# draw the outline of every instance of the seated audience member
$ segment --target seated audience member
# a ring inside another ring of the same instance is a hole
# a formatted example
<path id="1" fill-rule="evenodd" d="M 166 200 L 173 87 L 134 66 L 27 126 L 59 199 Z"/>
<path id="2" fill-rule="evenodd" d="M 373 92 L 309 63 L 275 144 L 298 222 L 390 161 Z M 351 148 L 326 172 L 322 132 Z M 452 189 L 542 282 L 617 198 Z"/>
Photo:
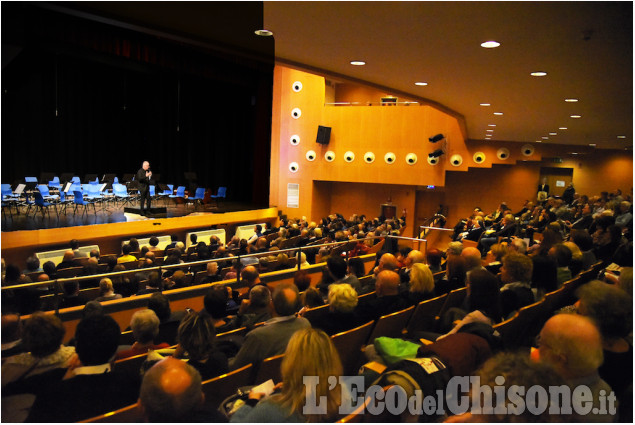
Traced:
<path id="1" fill-rule="evenodd" d="M 531 289 L 531 281 L 533 269 L 533 264 L 531 259 L 526 255 L 514 253 L 510 253 L 503 257 L 500 279 L 503 285 L 500 291 L 503 318 L 509 318 L 511 315 L 522 307 L 529 305 L 535 302 L 535 297 Z"/>
<path id="2" fill-rule="evenodd" d="M 602 343 L 600 333 L 592 321 L 579 315 L 571 314 L 558 314 L 547 321 L 541 331 L 538 338 L 538 348 L 532 357 L 540 363 L 544 363 L 552 367 L 558 375 L 566 380 L 573 393 L 572 397 L 574 402 L 576 394 L 575 389 L 581 385 L 586 385 L 591 391 L 593 404 L 598 410 L 601 406 L 600 394 L 609 395 L 612 391 L 610 386 L 599 376 L 598 369 L 603 363 Z M 606 412 L 600 413 L 591 413 L 583 416 L 584 422 L 613 422 L 616 415 Z M 579 398 L 578 403 L 583 401 Z"/>
<path id="3" fill-rule="evenodd" d="M 227 372 L 228 368 L 227 357 L 216 346 L 216 331 L 213 324 L 213 320 L 205 310 L 198 313 L 194 311 L 190 311 L 183 319 L 178 329 L 178 345 L 174 355 L 177 358 L 187 358 L 189 364 L 199 371 L 203 380 L 207 380 Z"/>
<path id="4" fill-rule="evenodd" d="M 111 279 L 115 293 L 120 293 L 124 297 L 128 297 L 135 294 L 138 290 L 138 286 L 132 283 L 129 278 L 130 274 L 124 274 L 120 275 L 116 275 L 111 277 Z M 126 270 L 124 266 L 120 264 L 116 264 L 111 272 L 121 272 Z"/>
<path id="5" fill-rule="evenodd" d="M 136 257 L 130 254 L 132 251 L 131 246 L 128 244 L 124 244 L 122 247 L 122 255 L 116 259 L 118 264 L 130 262 L 137 261 Z"/>
<path id="6" fill-rule="evenodd" d="M 317 317 L 311 321 L 311 325 L 315 328 L 321 329 L 329 335 L 333 335 L 353 328 L 360 325 L 360 319 L 355 310 L 358 303 L 358 299 L 356 291 L 348 284 L 333 284 L 329 286 L 328 293 L 329 310 L 327 315 Z"/>
<path id="7" fill-rule="evenodd" d="M 633 295 L 633 267 L 623 267 L 619 276 L 616 283 L 617 287 L 621 289 L 625 292 L 632 297 Z"/>
<path id="8" fill-rule="evenodd" d="M 215 285 L 210 288 L 204 297 L 204 308 L 211 318 L 217 332 L 220 333 L 233 329 L 229 324 L 229 320 L 227 317 L 227 307 L 229 298 L 227 288 L 223 285 Z"/>
<path id="9" fill-rule="evenodd" d="M 347 270 L 349 275 L 355 275 L 358 279 L 362 277 L 366 276 L 365 266 L 363 260 L 357 257 L 349 258 L 348 264 L 348 268 Z"/>
<path id="10" fill-rule="evenodd" d="M 155 339 L 155 342 L 163 341 L 169 344 L 170 346 L 176 344 L 176 338 L 178 327 L 186 312 L 182 310 L 182 311 L 171 312 L 170 302 L 167 296 L 160 292 L 156 292 L 151 295 L 149 299 L 147 308 L 155 312 L 160 321 L 159 326 L 159 331 L 158 335 Z"/>
<path id="11" fill-rule="evenodd" d="M 93 275 L 100 274 L 98 259 L 95 257 L 90 257 L 84 266 L 81 275 L 84 276 L 89 276 Z M 92 279 L 90 280 L 84 280 L 79 283 L 82 288 L 86 288 L 98 286 L 98 279 Z"/>
<path id="12" fill-rule="evenodd" d="M 339 406 L 344 402 L 340 385 L 330 386 L 328 382 L 330 376 L 341 376 L 344 371 L 337 351 L 327 334 L 322 331 L 308 327 L 297 332 L 290 339 L 281 365 L 282 385 L 282 390 L 264 399 L 262 393 L 251 392 L 247 401 L 231 418 L 231 422 L 332 422 L 337 419 L 339 412 Z M 303 407 L 308 404 L 305 380 L 306 376 L 318 376 L 317 386 L 311 396 L 322 402 L 326 410 L 325 414 L 305 413 Z M 315 359 L 321 359 L 318 363 Z"/>
<path id="13" fill-rule="evenodd" d="M 619 288 L 599 281 L 592 281 L 582 286 L 578 291 L 578 312 L 592 319 L 598 326 L 602 340 L 604 362 L 599 368 L 599 374 L 615 391 L 620 403 L 620 421 L 632 421 L 632 389 L 633 355 L 632 336 L 628 336 L 632 333 L 632 298 Z"/>
<path id="14" fill-rule="evenodd" d="M 300 297 L 296 285 L 282 283 L 274 289 L 272 298 L 273 304 L 272 319 L 266 321 L 264 325 L 254 329 L 248 333 L 242 346 L 231 364 L 232 369 L 239 368 L 250 363 L 257 364 L 266 358 L 283 353 L 291 336 L 298 330 L 310 327 L 310 323 L 304 318 L 294 316 L 299 309 Z"/>
<path id="15" fill-rule="evenodd" d="M 116 359 L 122 359 L 146 353 L 151 350 L 168 348 L 169 344 L 162 342 L 156 345 L 154 341 L 158 335 L 160 322 L 155 312 L 149 309 L 143 309 L 135 312 L 131 319 L 130 325 L 135 341 L 131 348 L 126 350 L 120 351 L 116 354 Z"/>
<path id="16" fill-rule="evenodd" d="M 311 277 L 306 270 L 297 270 L 294 275 L 294 283 L 297 287 L 300 292 L 304 292 L 310 287 L 311 281 Z"/>
<path id="17" fill-rule="evenodd" d="M 15 381 L 25 379 L 58 368 L 67 368 L 72 362 L 75 352 L 75 348 L 62 345 L 65 329 L 60 319 L 54 315 L 36 312 L 25 323 L 22 335 L 22 342 L 26 351 L 8 358 L 3 361 L 1 375 L 3 388 L 8 384 Z M 57 378 L 61 379 L 63 372 Z"/>
<path id="18" fill-rule="evenodd" d="M 434 278 L 428 266 L 421 263 L 416 263 L 412 265 L 410 275 L 409 287 L 408 291 L 404 294 L 411 305 L 416 305 L 423 301 L 435 297 L 435 289 Z"/>
<path id="19" fill-rule="evenodd" d="M 243 299 L 248 299 L 249 295 L 248 294 L 251 289 L 257 285 L 261 285 L 266 286 L 265 284 L 261 283 L 260 276 L 258 270 L 253 266 L 246 266 L 241 273 L 241 279 L 249 286 L 249 290 L 240 298 Z"/>
<path id="20" fill-rule="evenodd" d="M 361 284 L 355 275 L 349 274 L 347 276 L 347 266 L 345 261 L 342 257 L 336 256 L 332 256 L 327 259 L 327 268 L 333 280 L 332 284 L 340 284 L 345 283 L 349 284 L 359 293 L 361 290 Z M 322 292 L 328 292 L 328 284 L 326 288 L 319 287 Z M 319 286 L 324 284 L 322 282 Z"/>
<path id="21" fill-rule="evenodd" d="M 265 285 L 258 285 L 249 290 L 249 299 L 243 300 L 237 313 L 230 323 L 232 328 L 246 327 L 248 330 L 253 328 L 255 324 L 267 321 L 267 320 L 271 319 L 271 311 L 270 307 L 271 301 L 271 292 Z"/>
<path id="22" fill-rule="evenodd" d="M 438 273 L 442 271 L 441 265 L 442 259 L 442 252 L 437 249 L 431 249 L 426 252 L 426 260 L 429 267 L 432 273 Z"/>
<path id="23" fill-rule="evenodd" d="M 513 252 L 515 252 L 523 255 L 527 253 L 527 244 L 524 240 L 517 237 L 513 237 L 507 247 L 508 253 Z"/>
<path id="24" fill-rule="evenodd" d="M 64 292 L 62 300 L 59 308 L 66 308 L 85 305 L 89 300 L 84 294 L 80 293 L 80 289 L 78 281 L 75 280 L 64 282 L 63 286 Z"/>
<path id="25" fill-rule="evenodd" d="M 572 254 L 570 250 L 567 246 L 562 243 L 560 243 L 552 246 L 552 247 L 549 251 L 548 255 L 551 259 L 555 261 L 557 266 L 557 281 L 558 287 L 561 287 L 564 282 L 571 280 L 572 276 L 569 266 L 572 258 Z"/>
<path id="26" fill-rule="evenodd" d="M 138 397 L 139 379 L 136 374 L 119 373 L 110 362 L 117 349 L 120 336 L 120 329 L 116 321 L 106 314 L 83 318 L 77 326 L 75 337 L 78 362 L 70 367 L 64 380 L 53 383 L 38 395 L 30 411 L 27 422 L 75 422 L 97 416 L 135 403 Z"/>
<path id="27" fill-rule="evenodd" d="M 67 250 L 64 254 L 62 262 L 61 262 L 57 265 L 56 269 L 59 270 L 67 268 L 75 267 L 76 265 L 73 260 L 74 259 L 74 255 L 72 250 Z"/>
<path id="28" fill-rule="evenodd" d="M 497 275 L 500 271 L 502 265 L 502 261 L 503 257 L 507 254 L 507 246 L 503 244 L 494 243 L 496 244 L 491 245 L 490 249 L 487 253 L 484 260 L 485 265 L 485 269 L 491 272 L 492 274 Z"/>
<path id="29" fill-rule="evenodd" d="M 580 249 L 573 241 L 567 241 L 563 243 L 571 252 L 572 256 L 571 261 L 569 265 L 569 269 L 572 275 L 572 277 L 576 277 L 580 272 L 584 270 L 583 268 L 582 253 Z"/>
<path id="30" fill-rule="evenodd" d="M 178 270 L 173 270 L 173 273 L 170 274 L 166 272 L 162 281 L 163 286 L 163 290 L 167 290 L 183 288 L 187 287 L 192 285 L 186 283 L 186 275 L 184 271 L 176 269 Z"/>
<path id="31" fill-rule="evenodd" d="M 100 258 L 100 253 L 99 249 L 92 249 L 89 254 L 89 257 L 92 258 L 97 258 L 98 261 Z"/>
<path id="32" fill-rule="evenodd" d="M 179 242 L 179 238 L 178 235 L 174 234 L 170 235 L 171 241 L 165 248 L 165 250 L 166 254 L 168 250 L 176 247 L 177 242 Z"/>
<path id="33" fill-rule="evenodd" d="M 557 263 L 552 258 L 536 255 L 537 256 L 530 257 L 533 265 L 532 270 L 531 286 L 536 300 L 542 299 L 546 293 L 550 293 L 558 289 L 557 272 Z"/>
<path id="34" fill-rule="evenodd" d="M 79 250 L 80 244 L 78 240 L 76 239 L 72 239 L 69 243 L 70 247 L 73 252 L 74 256 L 74 258 L 79 258 L 88 257 L 87 253 L 82 252 Z"/>
<path id="35" fill-rule="evenodd" d="M 477 248 L 471 247 L 465 247 L 461 253 L 461 257 L 465 260 L 466 274 L 470 275 L 469 274 L 472 270 L 481 269 L 485 269 L 483 266 L 480 252 Z"/>
<path id="36" fill-rule="evenodd" d="M 629 227 L 632 227 L 632 222 L 631 203 L 627 201 L 622 201 L 619 205 L 618 213 L 615 218 L 615 225 L 621 229 Z"/>
<path id="37" fill-rule="evenodd" d="M 218 267 L 218 263 L 214 261 L 207 263 L 206 270 L 206 275 L 204 279 L 199 284 L 207 284 L 217 282 L 222 280 L 221 276 L 220 276 Z"/>
<path id="38" fill-rule="evenodd" d="M 474 374 L 479 378 L 478 385 L 488 388 L 501 388 L 500 396 L 491 392 L 479 392 L 479 388 L 473 387 L 469 393 L 471 400 L 469 404 L 473 408 L 462 414 L 448 418 L 445 422 L 454 423 L 495 423 L 518 422 L 522 423 L 559 422 L 576 422 L 571 414 L 553 414 L 549 408 L 539 409 L 519 409 L 519 413 L 510 413 L 507 409 L 502 413 L 489 407 L 495 407 L 500 405 L 515 406 L 518 401 L 513 395 L 516 388 L 558 388 L 565 384 L 565 380 L 555 373 L 552 367 L 546 364 L 533 362 L 525 355 L 521 353 L 501 352 L 485 362 Z M 504 376 L 504 382 L 500 382 L 500 376 Z"/>
<path id="39" fill-rule="evenodd" d="M 403 260 L 403 266 L 404 268 L 399 271 L 402 282 L 408 282 L 410 279 L 410 273 L 413 265 L 418 263 L 425 264 L 425 256 L 420 251 L 411 249 L 408 253 Z"/>
<path id="40" fill-rule="evenodd" d="M 446 264 L 446 273 L 443 279 L 438 280 L 435 285 L 436 291 L 439 295 L 450 292 L 450 291 L 464 287 L 466 278 L 466 270 L 465 259 L 460 255 L 449 255 Z"/>
<path id="41" fill-rule="evenodd" d="M 449 332 L 439 337 L 440 339 L 457 332 L 464 326 L 474 322 L 481 323 L 492 326 L 502 320 L 499 283 L 495 276 L 485 270 L 477 270 L 472 270 L 467 279 L 467 286 L 468 296 L 466 297 L 467 311 L 468 314 L 459 320 Z M 444 317 L 447 330 L 447 324 L 453 322 Z"/>
<path id="42" fill-rule="evenodd" d="M 310 266 L 311 265 L 307 262 L 307 258 L 305 253 L 303 252 L 299 252 L 296 256 L 296 262 L 300 264 L 300 268 L 303 269 L 304 269 Z"/>
<path id="43" fill-rule="evenodd" d="M 116 271 L 114 270 L 117 265 L 117 260 L 116 258 L 112 256 L 108 256 L 103 259 L 105 264 L 107 264 L 107 271 L 109 272 Z"/>
<path id="44" fill-rule="evenodd" d="M 162 283 L 161 279 L 157 271 L 150 272 L 146 286 L 144 289 L 138 291 L 135 295 L 139 295 L 150 294 L 156 292 L 160 292 Z"/>
<path id="45" fill-rule="evenodd" d="M 51 261 L 47 261 L 42 265 L 43 271 L 43 273 L 47 274 L 50 280 L 51 279 L 56 279 L 57 271 L 56 273 L 56 268 L 55 264 Z"/>
<path id="46" fill-rule="evenodd" d="M 373 270 L 373 277 L 369 279 L 365 280 L 364 285 L 360 291 L 358 291 L 358 294 L 363 294 L 371 292 L 376 290 L 376 281 L 380 272 L 387 270 L 396 272 L 399 270 L 396 257 L 392 254 L 387 252 L 382 254 L 381 251 L 377 253 L 377 266 Z"/>
<path id="47" fill-rule="evenodd" d="M 3 310 L 2 314 L 0 338 L 1 336 L 1 349 L 3 362 L 5 358 L 28 351 L 27 350 L 22 340 L 22 332 L 23 326 L 18 313 L 6 312 Z"/>
<path id="48" fill-rule="evenodd" d="M 133 237 L 132 239 L 131 237 L 128 243 L 130 246 L 131 251 L 129 252 L 139 252 L 140 250 L 140 248 L 139 243 L 137 239 Z"/>
<path id="49" fill-rule="evenodd" d="M 40 261 L 38 257 L 34 255 L 29 257 L 28 257 L 26 261 L 26 268 L 22 273 L 26 275 L 27 274 L 32 273 L 43 272 L 42 266 L 41 268 L 40 265 Z"/>
<path id="50" fill-rule="evenodd" d="M 100 289 L 100 296 L 93 301 L 99 302 L 108 301 L 122 298 L 122 295 L 114 292 L 113 284 L 110 278 L 102 278 L 99 283 Z"/>
<path id="51" fill-rule="evenodd" d="M 205 398 L 201 386 L 202 379 L 200 373 L 193 367 L 172 357 L 167 357 L 153 366 L 145 373 L 141 386 L 139 400 L 139 406 L 147 422 L 198 423 L 223 422 L 227 419 L 216 409 L 204 405 Z"/>
<path id="52" fill-rule="evenodd" d="M 159 242 L 159 238 L 155 236 L 152 236 L 149 240 L 149 251 L 155 251 L 160 250 L 158 247 Z"/>
<path id="53" fill-rule="evenodd" d="M 301 305 L 305 308 L 315 308 L 324 305 L 324 301 L 321 295 L 319 290 L 317 288 L 309 287 L 301 295 Z"/>
<path id="54" fill-rule="evenodd" d="M 406 299 L 399 294 L 400 278 L 396 272 L 388 270 L 383 270 L 377 275 L 377 279 L 375 287 L 376 294 L 376 298 L 365 303 L 359 305 L 358 313 L 362 318 L 364 322 L 377 319 L 382 316 L 407 308 L 410 304 Z"/>
<path id="55" fill-rule="evenodd" d="M 497 242 L 499 237 L 505 238 L 509 238 L 515 236 L 517 228 L 513 214 L 507 214 L 502 218 L 500 228 L 492 233 L 484 234 L 480 239 L 479 244 L 481 247 L 481 253 L 487 253 L 492 245 Z"/>

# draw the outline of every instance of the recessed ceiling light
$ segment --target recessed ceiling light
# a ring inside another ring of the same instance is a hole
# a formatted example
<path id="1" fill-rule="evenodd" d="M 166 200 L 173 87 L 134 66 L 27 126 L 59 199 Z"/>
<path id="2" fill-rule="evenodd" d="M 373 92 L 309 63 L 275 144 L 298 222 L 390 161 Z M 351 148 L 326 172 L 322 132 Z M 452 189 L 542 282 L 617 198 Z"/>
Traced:
<path id="1" fill-rule="evenodd" d="M 491 104 L 489 103 L 480 103 L 480 106 L 491 106 Z"/>
<path id="2" fill-rule="evenodd" d="M 550 135 L 554 136 L 558 134 L 554 132 L 550 132 L 549 135 Z"/>
<path id="3" fill-rule="evenodd" d="M 542 140 L 537 140 L 534 142 L 538 143 L 542 143 Z"/>
<path id="4" fill-rule="evenodd" d="M 415 85 L 420 86 L 426 86 L 429 84 L 426 82 L 415 82 Z"/>
<path id="5" fill-rule="evenodd" d="M 550 138 L 547 136 L 542 136 L 542 139 L 547 140 Z"/>
<path id="6" fill-rule="evenodd" d="M 571 152 L 572 155 L 576 155 L 579 153 L 575 152 Z"/>
<path id="7" fill-rule="evenodd" d="M 492 114 L 500 116 L 504 114 L 501 112 L 495 112 Z"/>
<path id="8" fill-rule="evenodd" d="M 256 32 L 254 33 L 259 36 L 271 36 L 274 34 L 270 30 L 262 29 L 254 31 Z"/>
<path id="9" fill-rule="evenodd" d="M 501 43 L 494 41 L 487 41 L 482 43 L 481 42 L 481 47 L 488 48 L 495 48 L 501 45 L 499 44 Z"/>
<path id="10" fill-rule="evenodd" d="M 491 129 L 488 129 L 485 131 L 489 132 L 493 132 L 495 130 Z"/>
<path id="11" fill-rule="evenodd" d="M 574 103 L 574 102 L 578 102 L 578 99 L 576 98 L 569 98 L 565 99 L 565 102 Z"/>
<path id="12" fill-rule="evenodd" d="M 581 115 L 572 115 L 569 117 L 573 118 L 577 118 L 575 119 L 580 118 L 581 118 Z"/>
<path id="13" fill-rule="evenodd" d="M 627 137 L 624 135 L 618 135 L 617 138 L 621 139 L 625 139 Z"/>
<path id="14" fill-rule="evenodd" d="M 366 64 L 367 63 L 363 61 L 353 60 L 355 61 L 351 61 L 350 64 L 353 65 L 358 66 L 362 66 Z"/>
<path id="15" fill-rule="evenodd" d="M 594 143 L 590 143 L 589 146 L 594 147 L 598 145 Z"/>
<path id="16" fill-rule="evenodd" d="M 559 130 L 567 130 L 567 127 L 559 127 Z"/>
<path id="17" fill-rule="evenodd" d="M 496 127 L 496 124 L 488 124 L 488 126 L 492 127 Z"/>
<path id="18" fill-rule="evenodd" d="M 538 77 L 546 76 L 547 74 L 546 72 L 542 71 L 538 71 L 537 72 L 533 72 L 529 75 L 533 76 Z"/>

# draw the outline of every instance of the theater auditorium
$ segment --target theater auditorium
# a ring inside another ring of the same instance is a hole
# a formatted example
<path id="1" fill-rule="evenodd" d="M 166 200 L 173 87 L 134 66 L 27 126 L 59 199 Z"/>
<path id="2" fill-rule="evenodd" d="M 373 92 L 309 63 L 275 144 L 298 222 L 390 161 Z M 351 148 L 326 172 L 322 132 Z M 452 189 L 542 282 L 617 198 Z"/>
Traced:
<path id="1" fill-rule="evenodd" d="M 622 2 L 2 2 L 2 215 L 1 220 L 2 422 L 632 422 L 633 6 Z"/>

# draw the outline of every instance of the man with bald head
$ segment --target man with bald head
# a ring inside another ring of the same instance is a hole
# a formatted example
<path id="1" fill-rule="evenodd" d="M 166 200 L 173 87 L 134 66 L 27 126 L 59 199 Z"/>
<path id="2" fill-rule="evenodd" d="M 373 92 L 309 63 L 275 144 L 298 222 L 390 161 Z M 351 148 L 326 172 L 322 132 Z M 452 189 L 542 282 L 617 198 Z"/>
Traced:
<path id="1" fill-rule="evenodd" d="M 75 258 L 74 253 L 72 250 L 66 250 L 64 254 L 62 262 L 61 262 L 56 266 L 56 270 L 64 269 L 66 268 L 75 267 L 76 265 L 73 260 Z"/>
<path id="2" fill-rule="evenodd" d="M 611 388 L 599 375 L 598 368 L 603 364 L 603 351 L 600 333 L 595 324 L 588 318 L 573 314 L 560 314 L 553 317 L 546 322 L 539 335 L 539 348 L 531 355 L 535 360 L 550 365 L 560 376 L 566 380 L 572 391 L 578 386 L 585 385 L 592 391 L 594 408 L 601 408 L 601 400 L 607 402 L 608 412 L 592 411 L 583 417 L 583 421 L 594 422 L 613 422 L 615 418 L 616 406 L 615 401 L 611 410 L 611 399 L 616 400 Z M 575 397 L 572 396 L 572 402 L 576 402 Z"/>
<path id="3" fill-rule="evenodd" d="M 377 278 L 380 273 L 385 270 L 397 272 L 399 268 L 397 259 L 393 254 L 389 253 L 385 253 L 378 259 L 378 265 L 374 268 L 373 273 L 374 274 L 373 278 L 367 280 L 362 287 L 360 294 L 368 293 L 375 290 Z"/>
<path id="4" fill-rule="evenodd" d="M 312 326 L 307 319 L 295 315 L 300 307 L 300 298 L 298 288 L 293 284 L 280 284 L 273 290 L 271 305 L 272 318 L 268 320 L 261 326 L 247 333 L 244 343 L 234 359 L 230 361 L 230 369 L 237 369 L 250 363 L 259 364 L 262 360 L 275 355 L 284 353 L 288 342 L 295 331 Z"/>
<path id="5" fill-rule="evenodd" d="M 473 247 L 466 247 L 462 250 L 461 255 L 465 260 L 466 269 L 468 273 L 474 269 L 483 268 L 482 263 L 481 256 L 481 252 L 477 248 Z"/>
<path id="6" fill-rule="evenodd" d="M 417 250 L 411 250 L 406 257 L 404 261 L 404 269 L 400 272 L 401 282 L 409 282 L 410 278 L 410 272 L 414 264 L 418 263 L 425 264 L 425 257 L 421 251 Z"/>
<path id="7" fill-rule="evenodd" d="M 401 296 L 399 292 L 399 287 L 401 282 L 399 276 L 395 271 L 387 270 L 382 270 L 377 276 L 375 288 L 376 294 L 376 298 L 359 305 L 360 316 L 366 321 L 374 320 L 384 315 L 398 311 L 410 306 L 405 297 Z"/>
<path id="8" fill-rule="evenodd" d="M 141 386 L 139 400 L 139 408 L 148 422 L 223 422 L 227 420 L 217 409 L 204 409 L 204 396 L 201 385 L 201 377 L 198 371 L 187 363 L 170 356 L 157 363 L 145 373 Z"/>
<path id="9" fill-rule="evenodd" d="M 150 169 L 150 164 L 147 160 L 142 163 L 142 168 L 140 168 L 136 174 L 135 179 L 138 184 L 138 188 L 140 196 L 140 214 L 143 215 L 147 213 L 150 209 L 150 205 L 151 199 L 149 192 L 149 187 L 151 183 L 152 173 Z M 144 210 L 144 201 L 146 205 Z"/>

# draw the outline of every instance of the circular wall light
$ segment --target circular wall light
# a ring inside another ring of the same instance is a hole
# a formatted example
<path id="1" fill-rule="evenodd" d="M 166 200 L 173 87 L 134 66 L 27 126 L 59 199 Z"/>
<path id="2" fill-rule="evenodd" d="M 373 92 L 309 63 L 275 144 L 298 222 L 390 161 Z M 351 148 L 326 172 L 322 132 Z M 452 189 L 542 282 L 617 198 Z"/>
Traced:
<path id="1" fill-rule="evenodd" d="M 373 163 L 375 159 L 375 156 L 373 152 L 366 152 L 364 155 L 364 161 L 369 164 Z"/>
<path id="2" fill-rule="evenodd" d="M 408 153 L 406 156 L 406 163 L 410 165 L 412 165 L 416 164 L 418 159 L 416 154 L 412 153 Z"/>
<path id="3" fill-rule="evenodd" d="M 299 170 L 299 166 L 297 162 L 293 162 L 289 164 L 289 170 L 294 173 L 298 171 Z"/>
<path id="4" fill-rule="evenodd" d="M 385 154 L 384 159 L 387 164 L 391 164 L 395 162 L 396 158 L 395 154 L 391 152 L 389 152 Z"/>
<path id="5" fill-rule="evenodd" d="M 439 162 L 439 158 L 437 157 L 429 157 L 428 155 L 427 160 L 427 162 L 431 165 L 437 165 Z"/>
<path id="6" fill-rule="evenodd" d="M 327 151 L 325 154 L 325 160 L 328 162 L 332 162 L 335 158 L 335 153 L 332 151 Z"/>
<path id="7" fill-rule="evenodd" d="M 461 165 L 463 161 L 462 156 L 458 154 L 451 155 L 450 162 L 453 166 L 457 167 Z"/>
<path id="8" fill-rule="evenodd" d="M 291 113 L 291 114 L 294 119 L 298 119 L 301 115 L 301 111 L 300 108 L 294 108 Z"/>
<path id="9" fill-rule="evenodd" d="M 526 144 L 522 146 L 521 151 L 523 155 L 528 157 L 529 156 L 533 155 L 534 151 L 534 147 L 533 146 L 529 144 Z"/>
<path id="10" fill-rule="evenodd" d="M 486 157 L 484 153 L 482 152 L 477 152 L 473 154 L 473 159 L 475 163 L 480 164 L 484 162 Z"/>
<path id="11" fill-rule="evenodd" d="M 289 140 L 291 145 L 295 146 L 299 145 L 300 141 L 300 137 L 297 135 L 292 135 Z"/>
<path id="12" fill-rule="evenodd" d="M 509 158 L 510 154 L 509 150 L 506 148 L 499 148 L 497 152 L 497 158 L 500 160 L 506 160 Z"/>
<path id="13" fill-rule="evenodd" d="M 347 151 L 344 155 L 344 157 L 345 161 L 350 163 L 350 162 L 354 161 L 355 157 L 355 154 L 351 151 Z"/>
<path id="14" fill-rule="evenodd" d="M 312 150 L 310 150 L 306 152 L 306 159 L 309 161 L 314 161 L 316 158 L 316 152 Z"/>
<path id="15" fill-rule="evenodd" d="M 294 92 L 300 92 L 302 89 L 302 83 L 299 81 L 297 81 L 293 83 L 292 88 Z"/>

